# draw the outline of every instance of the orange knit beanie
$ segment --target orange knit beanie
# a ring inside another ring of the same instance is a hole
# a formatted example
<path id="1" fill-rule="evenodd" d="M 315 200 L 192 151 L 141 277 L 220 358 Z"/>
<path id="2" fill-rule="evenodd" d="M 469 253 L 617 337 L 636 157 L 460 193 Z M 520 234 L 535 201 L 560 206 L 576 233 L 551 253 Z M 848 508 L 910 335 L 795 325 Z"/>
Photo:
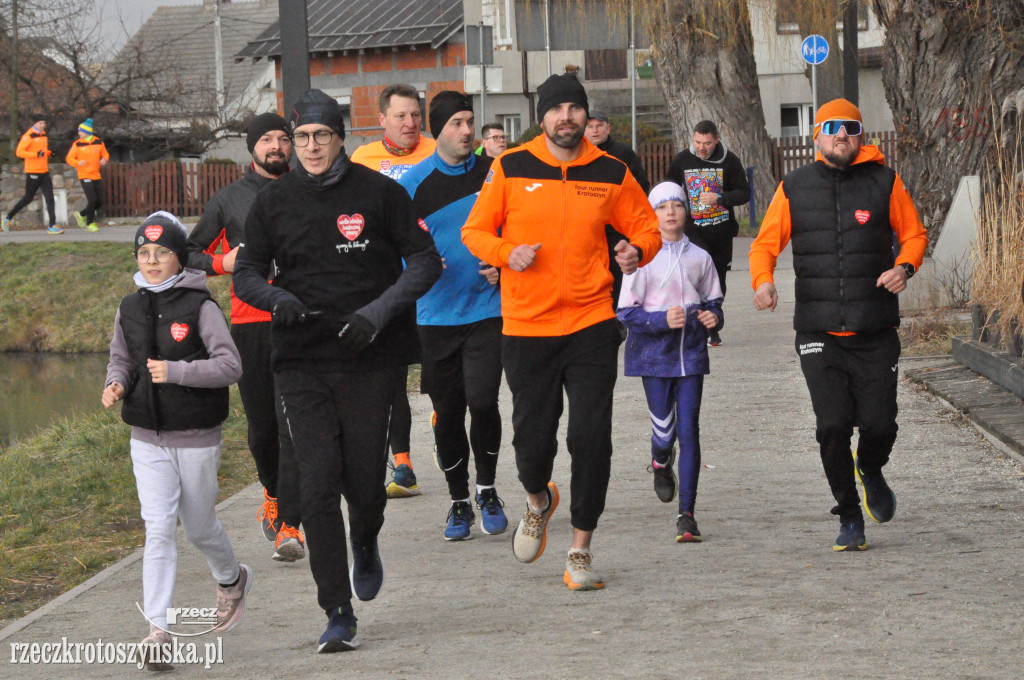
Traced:
<path id="1" fill-rule="evenodd" d="M 840 98 L 828 102 L 819 107 L 815 117 L 814 131 L 813 135 L 815 139 L 819 132 L 821 123 L 828 120 L 839 119 L 855 120 L 862 123 L 862 116 L 858 107 L 846 99 Z"/>

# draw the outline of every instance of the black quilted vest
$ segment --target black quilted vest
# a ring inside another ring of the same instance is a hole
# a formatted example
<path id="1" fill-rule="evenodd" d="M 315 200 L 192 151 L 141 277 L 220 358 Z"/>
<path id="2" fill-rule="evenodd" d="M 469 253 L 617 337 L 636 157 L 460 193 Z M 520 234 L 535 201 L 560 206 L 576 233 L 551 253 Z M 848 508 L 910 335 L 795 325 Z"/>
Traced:
<path id="1" fill-rule="evenodd" d="M 796 280 L 794 327 L 798 332 L 825 332 L 852 331 L 861 335 L 879 332 L 899 325 L 898 297 L 875 284 L 879 276 L 894 265 L 893 232 L 889 219 L 889 203 L 896 175 L 890 168 L 875 162 L 855 164 L 844 170 L 837 170 L 818 161 L 790 172 L 783 180 L 783 189 L 789 202 L 792 228 L 791 239 Z"/>
<path id="2" fill-rule="evenodd" d="M 173 288 L 156 294 L 143 289 L 124 298 L 120 306 L 120 324 L 132 363 L 132 384 L 127 386 L 122 408 L 122 418 L 127 424 L 157 431 L 167 431 L 208 428 L 220 425 L 228 415 L 228 388 L 198 388 L 166 383 L 153 384 L 147 366 L 148 358 L 172 361 L 190 361 L 210 358 L 199 333 L 199 310 L 204 301 L 212 298 L 208 292 L 184 288 Z"/>

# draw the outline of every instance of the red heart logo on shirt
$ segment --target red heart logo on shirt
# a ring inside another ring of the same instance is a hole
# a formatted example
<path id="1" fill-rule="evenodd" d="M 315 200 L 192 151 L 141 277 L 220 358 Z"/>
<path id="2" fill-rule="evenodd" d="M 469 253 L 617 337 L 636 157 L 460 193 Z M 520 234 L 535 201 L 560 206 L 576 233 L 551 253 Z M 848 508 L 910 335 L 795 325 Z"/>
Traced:
<path id="1" fill-rule="evenodd" d="M 387 172 L 391 167 L 391 162 L 388 158 L 380 161 L 379 167 L 381 172 Z"/>
<path id="2" fill-rule="evenodd" d="M 150 225 L 144 228 L 144 233 L 146 237 L 149 241 L 156 241 L 162 235 L 163 229 L 160 225 Z"/>
<path id="3" fill-rule="evenodd" d="M 856 210 L 855 213 L 855 219 L 862 225 L 866 223 L 870 218 L 870 212 L 865 210 Z"/>
<path id="4" fill-rule="evenodd" d="M 175 341 L 180 342 L 188 335 L 189 331 L 188 325 L 183 323 L 173 323 L 170 328 L 171 336 Z"/>
<path id="5" fill-rule="evenodd" d="M 337 225 L 339 230 L 347 239 L 351 241 L 358 237 L 362 233 L 365 222 L 363 216 L 357 213 L 351 216 L 347 215 L 340 215 L 337 220 Z"/>
<path id="6" fill-rule="evenodd" d="M 421 218 L 419 218 L 418 221 L 418 225 L 421 229 L 422 230 L 428 233 L 429 233 L 429 227 L 425 221 Z"/>

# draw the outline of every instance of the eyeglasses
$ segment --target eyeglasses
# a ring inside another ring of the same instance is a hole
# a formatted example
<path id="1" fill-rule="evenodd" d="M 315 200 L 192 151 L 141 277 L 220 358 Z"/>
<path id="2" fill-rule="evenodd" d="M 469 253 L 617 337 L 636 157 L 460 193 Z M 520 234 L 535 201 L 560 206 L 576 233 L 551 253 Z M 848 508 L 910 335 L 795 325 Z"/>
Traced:
<path id="1" fill-rule="evenodd" d="M 861 121 L 836 119 L 834 120 L 827 120 L 821 123 L 820 133 L 827 136 L 833 136 L 839 133 L 840 129 L 845 129 L 847 135 L 852 136 L 858 136 L 862 134 L 862 125 Z"/>
<path id="2" fill-rule="evenodd" d="M 297 132 L 292 134 L 291 138 L 294 146 L 302 148 L 309 145 L 310 139 L 314 140 L 318 146 L 323 146 L 329 144 L 336 132 L 329 129 L 320 129 L 311 134 L 303 132 Z"/>
<path id="3" fill-rule="evenodd" d="M 174 252 L 167 249 L 160 248 L 154 251 L 139 249 L 136 253 L 136 258 L 138 263 L 143 264 L 148 263 L 152 256 L 159 264 L 167 263 Z"/>
<path id="4" fill-rule="evenodd" d="M 501 142 L 507 141 L 507 135 L 493 135 L 491 136 L 484 139 L 486 140 L 491 140 Z"/>

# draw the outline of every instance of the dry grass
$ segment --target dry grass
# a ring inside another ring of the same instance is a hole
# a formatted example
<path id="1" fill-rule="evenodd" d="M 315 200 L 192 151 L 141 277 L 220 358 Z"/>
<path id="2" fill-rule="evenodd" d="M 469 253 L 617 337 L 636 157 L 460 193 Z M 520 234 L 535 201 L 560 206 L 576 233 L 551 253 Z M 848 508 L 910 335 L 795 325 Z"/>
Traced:
<path id="1" fill-rule="evenodd" d="M 119 408 L 59 421 L 32 437 L 0 450 L 0 466 L 5 471 L 0 477 L 0 625 L 28 613 L 128 555 L 143 543 L 144 533 L 130 457 L 128 427 L 120 420 Z M 232 388 L 232 409 L 223 431 L 222 461 L 219 476 L 221 501 L 257 479 L 246 444 L 246 423 L 236 388 Z"/>
<path id="2" fill-rule="evenodd" d="M 935 307 L 914 315 L 903 314 L 899 331 L 902 348 L 902 355 L 907 356 L 931 356 L 950 355 L 952 351 L 952 338 L 970 334 L 971 326 L 969 315 L 958 309 Z"/>
<path id="3" fill-rule="evenodd" d="M 1014 326 L 1020 325 L 1024 311 L 1021 298 L 1021 283 L 1024 272 L 1024 175 L 1020 156 L 1000 151 L 996 156 L 995 162 L 986 177 L 982 216 L 973 253 L 973 271 L 972 302 L 983 307 L 986 328 L 996 344 L 1005 351 L 1013 351 L 1012 334 Z M 1021 139 L 1021 131 L 1017 129 L 1014 139 Z"/>

